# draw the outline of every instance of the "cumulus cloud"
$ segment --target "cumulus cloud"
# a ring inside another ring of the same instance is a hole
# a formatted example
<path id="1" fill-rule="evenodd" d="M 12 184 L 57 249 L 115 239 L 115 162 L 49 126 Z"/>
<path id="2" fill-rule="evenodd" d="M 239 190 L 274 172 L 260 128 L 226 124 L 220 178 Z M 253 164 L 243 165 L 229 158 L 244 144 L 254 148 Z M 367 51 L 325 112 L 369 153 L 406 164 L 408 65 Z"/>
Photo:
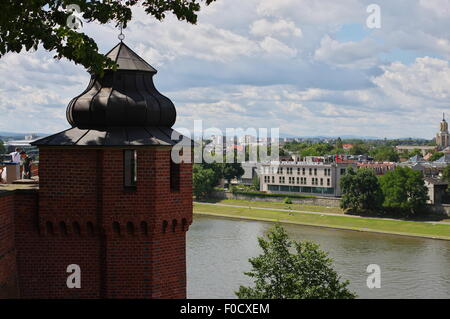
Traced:
<path id="1" fill-rule="evenodd" d="M 257 36 L 279 36 L 286 37 L 290 36 L 301 37 L 302 35 L 302 30 L 298 27 L 297 27 L 293 21 L 280 19 L 274 22 L 272 22 L 266 19 L 260 19 L 253 22 L 250 28 L 250 33 Z"/>
<path id="2" fill-rule="evenodd" d="M 363 8 L 365 8 L 363 2 L 355 0 L 342 0 L 338 2 L 330 0 L 285 0 L 281 1 L 265 0 L 258 1 L 257 12 L 262 16 L 289 17 L 302 24 L 337 24 L 345 22 L 349 20 L 357 20 L 362 21 L 363 16 L 361 14 Z"/>
<path id="3" fill-rule="evenodd" d="M 263 50 L 269 54 L 275 56 L 280 56 L 293 57 L 297 54 L 297 50 L 290 47 L 276 39 L 271 37 L 266 37 L 260 44 Z"/>
<path id="4" fill-rule="evenodd" d="M 215 2 L 200 13 L 198 25 L 190 25 L 169 16 L 162 24 L 147 16 L 141 8 L 133 10 L 133 20 L 125 31 L 126 43 L 159 70 L 154 82 L 159 90 L 175 102 L 178 114 L 177 127 L 191 127 L 195 119 L 203 119 L 206 125 L 221 127 L 280 127 L 282 132 L 294 135 L 368 135 L 386 137 L 418 136 L 431 138 L 434 134 L 442 112 L 448 109 L 448 100 L 450 96 L 450 68 L 447 61 L 450 57 L 450 0 L 379 1 L 382 17 L 382 29 L 370 30 L 365 25 L 367 15 L 366 8 L 370 1 L 360 0 L 343 0 L 338 2 L 330 0 L 228 0 Z M 89 74 L 82 68 L 64 60 L 58 61 L 42 49 L 32 53 L 7 55 L 0 60 L 0 129 L 21 132 L 40 131 L 51 133 L 66 128 L 65 109 L 70 99 L 81 92 L 88 84 Z M 85 22 L 84 31 L 97 40 L 102 51 L 106 52 L 117 43 L 117 30 L 111 25 L 102 26 Z M 356 38 L 346 26 L 358 25 L 363 32 Z"/>
<path id="5" fill-rule="evenodd" d="M 450 69 L 448 61 L 429 57 L 417 58 L 413 64 L 409 65 L 405 65 L 399 62 L 395 62 L 390 65 L 383 67 L 384 73 L 380 76 L 375 78 L 374 81 L 385 93 L 396 99 L 397 103 L 403 103 L 404 99 L 408 99 L 408 103 L 416 103 L 419 107 L 424 99 L 432 103 L 447 104 L 450 97 Z"/>
<path id="6" fill-rule="evenodd" d="M 357 42 L 350 41 L 348 42 L 340 42 L 333 39 L 327 34 L 321 41 L 320 46 L 314 53 L 314 58 L 319 61 L 338 66 L 344 66 L 359 68 L 367 68 L 372 67 L 378 64 L 378 55 L 383 49 L 379 44 L 371 39 L 367 39 Z"/>

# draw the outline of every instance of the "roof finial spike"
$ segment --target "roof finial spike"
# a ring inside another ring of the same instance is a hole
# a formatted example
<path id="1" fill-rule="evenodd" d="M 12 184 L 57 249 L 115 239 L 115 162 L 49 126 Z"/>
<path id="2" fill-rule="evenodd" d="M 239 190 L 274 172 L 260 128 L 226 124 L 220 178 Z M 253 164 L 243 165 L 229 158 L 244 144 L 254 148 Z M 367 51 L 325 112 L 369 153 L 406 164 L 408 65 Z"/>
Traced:
<path id="1" fill-rule="evenodd" d="M 123 33 L 123 22 L 120 22 L 119 26 L 120 30 L 120 34 L 118 36 L 118 40 L 119 38 L 120 42 L 123 42 L 124 38 L 125 40 L 125 35 Z"/>

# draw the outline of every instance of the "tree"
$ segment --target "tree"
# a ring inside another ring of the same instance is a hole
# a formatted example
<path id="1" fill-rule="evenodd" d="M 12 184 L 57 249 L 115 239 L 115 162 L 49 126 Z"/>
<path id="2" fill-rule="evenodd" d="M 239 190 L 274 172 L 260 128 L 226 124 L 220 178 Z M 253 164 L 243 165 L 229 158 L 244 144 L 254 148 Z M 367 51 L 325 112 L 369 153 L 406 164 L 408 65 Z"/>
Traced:
<path id="1" fill-rule="evenodd" d="M 218 184 L 219 184 L 220 179 L 223 178 L 223 165 L 224 164 L 215 162 L 211 163 L 206 163 L 204 162 L 200 164 L 204 169 L 211 169 L 214 173 L 214 179 L 213 186 L 215 186 Z"/>
<path id="2" fill-rule="evenodd" d="M 227 181 L 228 186 L 230 186 L 231 182 L 231 180 L 235 178 L 239 178 L 244 174 L 244 170 L 242 167 L 241 163 L 234 162 L 232 163 L 227 163 L 223 164 L 223 176 Z"/>
<path id="3" fill-rule="evenodd" d="M 364 142 L 361 142 L 354 144 L 352 148 L 350 150 L 350 154 L 355 155 L 361 155 L 368 154 L 369 150 L 369 146 L 363 143 Z"/>
<path id="4" fill-rule="evenodd" d="M 238 155 L 236 150 L 234 150 L 233 158 L 233 162 L 231 163 L 225 163 L 223 164 L 222 175 L 225 180 L 227 180 L 228 187 L 230 187 L 231 181 L 232 179 L 236 178 L 240 178 L 244 173 L 244 169 L 243 169 L 241 164 L 238 160 Z M 226 161 L 226 158 L 223 159 Z"/>
<path id="5" fill-rule="evenodd" d="M 448 165 L 444 168 L 444 169 L 442 173 L 442 179 L 446 181 L 450 182 L 450 164 Z"/>
<path id="6" fill-rule="evenodd" d="M 411 214 L 415 214 L 421 211 L 425 206 L 428 199 L 428 190 L 424 183 L 422 172 L 414 170 L 408 167 L 397 167 L 395 170 L 389 171 L 383 176 L 380 179 L 381 188 L 385 199 L 383 205 L 384 207 L 397 212 L 399 211 Z"/>
<path id="7" fill-rule="evenodd" d="M 317 244 L 310 242 L 297 242 L 289 240 L 287 233 L 279 224 L 268 233 L 268 240 L 258 238 L 259 244 L 264 252 L 257 257 L 248 259 L 253 269 L 245 275 L 254 279 L 255 287 L 240 286 L 236 294 L 240 299 L 348 299 L 355 298 L 355 294 L 347 289 L 348 281 L 341 282 L 341 278 L 332 267 L 332 260 L 327 253 L 321 251 Z M 291 253 L 292 247 L 295 252 Z"/>
<path id="8" fill-rule="evenodd" d="M 256 175 L 255 175 L 252 180 L 252 185 L 254 189 L 254 190 L 259 191 L 260 189 L 260 178 Z"/>
<path id="9" fill-rule="evenodd" d="M 413 157 L 417 155 L 418 156 L 422 156 L 422 151 L 419 149 L 415 148 L 414 150 L 408 153 L 409 158 L 410 157 Z"/>
<path id="10" fill-rule="evenodd" d="M 374 149 L 370 152 L 371 156 L 373 156 L 376 161 L 381 161 L 398 162 L 399 160 L 399 155 L 398 153 L 393 147 L 389 146 L 381 146 Z"/>
<path id="11" fill-rule="evenodd" d="M 431 161 L 435 161 L 439 159 L 446 154 L 442 153 L 443 152 L 435 152 L 435 154 L 434 152 L 428 160 Z"/>
<path id="12" fill-rule="evenodd" d="M 356 172 L 350 167 L 345 175 L 341 179 L 340 183 L 342 195 L 340 204 L 342 209 L 349 209 L 356 212 L 378 211 L 381 209 L 383 201 L 383 194 L 377 177 L 371 169 L 365 168 L 358 169 Z"/>
<path id="13" fill-rule="evenodd" d="M 290 154 L 282 147 L 280 147 L 279 150 L 279 156 L 287 156 Z"/>
<path id="14" fill-rule="evenodd" d="M 447 182 L 449 182 L 449 184 L 447 192 L 450 190 L 450 164 L 448 165 L 444 168 L 444 169 L 442 173 L 442 179 Z"/>
<path id="15" fill-rule="evenodd" d="M 301 157 L 310 156 L 322 156 L 330 153 L 334 149 L 333 145 L 324 143 L 317 143 L 303 149 L 300 153 Z"/>
<path id="16" fill-rule="evenodd" d="M 69 24 L 75 22 L 71 5 L 78 5 L 83 19 L 89 23 L 95 23 L 106 24 L 114 21 L 117 26 L 122 23 L 124 28 L 132 18 L 132 7 L 138 5 L 143 7 L 146 13 L 160 21 L 164 19 L 167 13 L 172 13 L 180 20 L 195 24 L 197 20 L 197 14 L 200 10 L 201 1 L 207 5 L 216 0 L 173 0 L 169 1 L 153 0 L 145 0 L 141 1 L 135 0 L 116 1 L 108 0 L 101 1 L 85 0 L 46 0 L 38 1 L 16 0 L 2 0 L 0 15 L 0 58 L 8 52 L 16 52 L 37 50 L 40 43 L 45 50 L 56 52 L 55 58 L 66 58 L 97 73 L 102 73 L 103 69 L 115 66 L 114 62 L 98 52 L 98 48 L 96 42 L 84 33 L 71 29 Z"/>
<path id="17" fill-rule="evenodd" d="M 205 198 L 213 190 L 215 185 L 216 177 L 214 170 L 210 168 L 205 168 L 198 164 L 194 164 L 193 169 L 193 192 L 197 199 Z"/>
<path id="18" fill-rule="evenodd" d="M 5 146 L 4 148 L 4 143 L 1 139 L 0 141 L 0 154 L 4 154 L 6 151 Z"/>
<path id="19" fill-rule="evenodd" d="M 340 137 L 338 137 L 336 141 L 336 149 L 343 149 L 343 145 L 342 141 Z"/>

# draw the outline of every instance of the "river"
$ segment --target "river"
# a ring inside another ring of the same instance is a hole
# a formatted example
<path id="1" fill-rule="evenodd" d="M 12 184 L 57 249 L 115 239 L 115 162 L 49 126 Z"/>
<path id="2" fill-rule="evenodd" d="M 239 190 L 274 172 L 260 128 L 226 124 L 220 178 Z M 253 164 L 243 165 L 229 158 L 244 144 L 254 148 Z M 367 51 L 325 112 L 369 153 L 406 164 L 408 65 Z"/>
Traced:
<path id="1" fill-rule="evenodd" d="M 359 298 L 450 298 L 450 241 L 437 240 L 362 232 L 294 225 L 284 225 L 291 239 L 317 242 L 334 260 L 334 267 L 343 278 L 350 281 L 350 289 L 356 292 Z M 234 292 L 241 285 L 251 285 L 251 280 L 242 273 L 251 269 L 247 259 L 261 253 L 256 237 L 265 235 L 272 224 L 264 222 L 226 219 L 200 216 L 196 216 L 187 236 L 187 252 L 188 298 L 236 298 Z M 367 274 L 366 269 L 369 264 L 378 264 L 381 269 L 381 288 L 369 289 L 366 284 Z"/>

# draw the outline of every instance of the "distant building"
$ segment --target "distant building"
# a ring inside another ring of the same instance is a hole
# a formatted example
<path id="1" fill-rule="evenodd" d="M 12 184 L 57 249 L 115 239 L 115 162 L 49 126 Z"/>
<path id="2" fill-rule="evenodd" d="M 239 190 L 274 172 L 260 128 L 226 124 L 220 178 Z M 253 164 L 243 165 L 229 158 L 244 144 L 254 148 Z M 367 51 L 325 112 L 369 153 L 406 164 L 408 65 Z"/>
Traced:
<path id="1" fill-rule="evenodd" d="M 432 151 L 436 151 L 437 149 L 437 147 L 436 146 L 416 145 L 400 145 L 396 146 L 397 153 L 410 152 L 411 152 L 417 149 L 421 151 L 422 155 L 424 156 L 428 153 Z"/>
<path id="2" fill-rule="evenodd" d="M 445 119 L 445 114 L 443 114 L 443 118 L 441 122 L 440 123 L 440 132 L 437 133 L 436 138 L 436 144 L 441 150 L 447 148 L 449 145 L 449 141 L 450 135 L 448 129 L 448 124 Z"/>
<path id="3" fill-rule="evenodd" d="M 425 177 L 424 179 L 425 185 L 428 189 L 428 194 L 429 198 L 428 203 L 433 204 L 440 204 L 444 202 L 444 198 L 446 194 L 446 191 L 448 186 L 448 182 L 446 182 L 440 179 L 429 177 Z"/>
<path id="4" fill-rule="evenodd" d="M 424 176 L 429 177 L 436 177 L 440 176 L 445 167 L 450 164 L 450 154 L 444 154 L 442 157 L 435 161 L 431 162 L 427 161 L 422 157 L 417 155 L 411 158 L 406 161 L 399 164 L 399 166 L 408 167 L 414 170 L 417 170 L 422 172 Z"/>
<path id="5" fill-rule="evenodd" d="M 253 182 L 254 178 L 258 177 L 260 169 L 261 164 L 257 163 L 242 163 L 242 168 L 244 169 L 244 173 L 241 177 L 239 181 L 239 184 L 248 185 L 253 185 Z"/>
<path id="6" fill-rule="evenodd" d="M 343 144 L 342 146 L 343 150 L 348 151 L 352 149 L 353 148 L 353 144 Z"/>
<path id="7" fill-rule="evenodd" d="M 331 196 L 340 196 L 341 192 L 339 183 L 341 177 L 345 174 L 348 167 L 351 166 L 355 167 L 355 163 L 347 163 L 343 162 L 339 163 L 311 162 L 310 161 L 296 162 L 278 162 L 266 163 L 261 165 L 260 178 L 261 191 L 276 193 L 301 194 Z"/>
<path id="8" fill-rule="evenodd" d="M 357 167 L 360 168 L 368 168 L 373 170 L 375 174 L 375 175 L 380 176 L 386 174 L 386 172 L 393 170 L 396 168 L 397 164 L 393 162 L 359 162 L 361 163 L 357 163 Z"/>

